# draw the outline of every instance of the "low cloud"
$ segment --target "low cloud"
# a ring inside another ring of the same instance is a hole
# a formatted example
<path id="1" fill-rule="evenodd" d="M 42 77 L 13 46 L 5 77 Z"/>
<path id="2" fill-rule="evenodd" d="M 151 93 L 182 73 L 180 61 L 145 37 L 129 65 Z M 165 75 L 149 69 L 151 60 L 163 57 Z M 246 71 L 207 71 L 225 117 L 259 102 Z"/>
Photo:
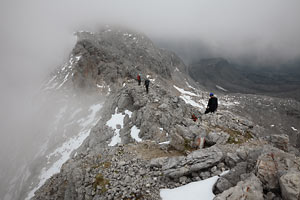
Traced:
<path id="1" fill-rule="evenodd" d="M 19 102 L 29 101 L 38 89 L 42 81 L 50 71 L 64 63 L 76 41 L 73 32 L 80 30 L 97 31 L 101 25 L 108 24 L 125 26 L 142 32 L 158 42 L 169 41 L 187 41 L 187 45 L 182 49 L 182 53 L 192 57 L 220 56 L 237 60 L 244 57 L 252 57 L 259 61 L 264 62 L 271 60 L 290 60 L 299 56 L 300 48 L 300 26 L 298 22 L 300 18 L 300 0 L 294 0 L 285 1 L 279 0 L 253 0 L 249 1 L 231 0 L 222 1 L 212 0 L 191 0 L 187 1 L 171 0 L 158 1 L 132 0 L 125 1 L 117 0 L 108 1 L 102 0 L 53 0 L 49 1 L 31 0 L 24 1 L 18 0 L 2 0 L 0 4 L 0 21 L 1 25 L 0 50 L 0 66 L 1 109 L 6 111 L 1 113 L 1 118 L 10 121 L 17 118 L 27 118 L 17 113 L 27 112 L 29 107 Z M 5 131 L 1 130 L 1 137 L 14 134 L 8 127 Z M 15 134 L 22 134 L 22 131 L 14 130 Z M 188 48 L 194 45 L 191 53 Z M 180 42 L 177 49 L 181 48 Z M 6 123 L 3 119 L 1 123 Z"/>

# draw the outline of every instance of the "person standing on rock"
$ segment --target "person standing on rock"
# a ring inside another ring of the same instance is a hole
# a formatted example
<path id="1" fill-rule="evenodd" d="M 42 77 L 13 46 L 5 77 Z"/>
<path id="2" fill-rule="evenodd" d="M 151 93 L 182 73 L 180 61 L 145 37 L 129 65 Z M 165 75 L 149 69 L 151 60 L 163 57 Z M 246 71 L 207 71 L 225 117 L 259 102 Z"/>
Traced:
<path id="1" fill-rule="evenodd" d="M 149 90 L 150 79 L 149 81 L 148 77 L 145 81 L 145 85 L 147 94 L 148 94 Z"/>
<path id="2" fill-rule="evenodd" d="M 212 113 L 216 111 L 218 107 L 218 100 L 214 95 L 213 93 L 210 93 L 210 98 L 206 109 L 205 114 L 212 112 Z"/>
<path id="3" fill-rule="evenodd" d="M 141 85 L 141 78 L 139 73 L 137 76 L 138 85 Z"/>

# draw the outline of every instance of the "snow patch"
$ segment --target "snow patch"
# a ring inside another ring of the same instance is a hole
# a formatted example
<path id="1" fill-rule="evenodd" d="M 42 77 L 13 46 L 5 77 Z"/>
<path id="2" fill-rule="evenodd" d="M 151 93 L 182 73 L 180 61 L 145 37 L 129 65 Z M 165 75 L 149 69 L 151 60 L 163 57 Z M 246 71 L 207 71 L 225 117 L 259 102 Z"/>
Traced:
<path id="1" fill-rule="evenodd" d="M 57 89 L 61 88 L 68 79 L 68 78 L 70 74 L 70 72 L 68 72 L 63 81 L 57 88 Z"/>
<path id="2" fill-rule="evenodd" d="M 48 179 L 55 174 L 60 172 L 61 166 L 69 159 L 72 152 L 79 147 L 88 136 L 91 128 L 96 124 L 97 120 L 95 117 L 96 113 L 102 108 L 102 104 L 95 104 L 90 107 L 89 110 L 91 113 L 81 125 L 84 125 L 80 133 L 76 136 L 71 138 L 67 141 L 65 142 L 58 148 L 47 156 L 46 155 L 47 161 L 47 163 L 50 163 L 51 158 L 58 158 L 57 161 L 52 164 L 42 169 L 41 173 L 39 176 L 39 182 L 37 186 L 31 190 L 25 199 L 27 200 L 31 199 L 34 195 L 34 192 L 40 188 L 46 181 Z M 66 108 L 62 108 L 59 113 L 57 117 L 58 121 L 62 116 L 66 110 Z M 74 112 L 75 113 L 77 113 L 81 110 L 79 109 Z M 73 114 L 72 117 L 75 116 L 75 114 Z"/>
<path id="3" fill-rule="evenodd" d="M 97 87 L 100 88 L 104 88 L 106 86 L 104 86 L 97 84 Z"/>
<path id="4" fill-rule="evenodd" d="M 187 86 L 192 89 L 196 91 L 197 90 L 193 87 L 187 82 L 186 81 Z"/>
<path id="5" fill-rule="evenodd" d="M 210 178 L 196 182 L 190 183 L 186 185 L 177 188 L 171 189 L 161 189 L 160 191 L 160 195 L 162 199 L 163 200 L 181 200 L 185 199 L 190 200 L 197 200 L 201 199 L 206 200 L 212 200 L 215 196 L 212 191 L 213 186 L 217 180 L 218 180 L 219 176 L 215 176 Z M 221 175 L 222 175 L 228 172 L 228 171 L 221 173 Z"/>
<path id="6" fill-rule="evenodd" d="M 108 89 L 107 95 L 109 95 L 111 91 L 111 88 L 109 86 Z"/>
<path id="7" fill-rule="evenodd" d="M 181 94 L 180 98 L 184 100 L 185 102 L 186 103 L 191 105 L 195 107 L 197 107 L 201 109 L 204 109 L 205 105 L 204 107 L 205 104 L 202 105 L 196 102 L 191 98 L 194 97 L 199 97 L 199 95 L 197 95 L 194 93 L 187 91 L 185 91 L 185 90 L 174 85 L 173 86 L 174 88 L 178 90 Z"/>
<path id="8" fill-rule="evenodd" d="M 117 127 L 118 123 L 121 127 L 122 130 L 123 126 L 123 121 L 126 114 L 128 114 L 130 118 L 132 114 L 133 113 L 127 110 L 125 111 L 125 115 L 124 115 L 121 113 L 117 113 L 117 107 L 115 110 L 115 114 L 112 115 L 111 119 L 107 121 L 106 125 L 114 129 L 115 134 L 114 135 L 112 138 L 111 142 L 107 145 L 112 146 L 114 146 L 119 143 L 121 143 L 121 138 L 119 133 L 120 131 L 120 129 L 117 129 Z"/>
<path id="9" fill-rule="evenodd" d="M 241 104 L 237 101 L 230 102 L 228 101 L 224 101 L 220 100 L 219 103 L 221 105 L 227 106 L 227 107 L 236 105 Z"/>
<path id="10" fill-rule="evenodd" d="M 139 129 L 135 126 L 134 125 L 131 129 L 131 137 L 137 141 L 137 142 L 141 142 L 142 140 L 139 136 L 140 129 Z"/>
<path id="11" fill-rule="evenodd" d="M 96 104 L 94 105 L 93 105 L 89 108 L 90 114 L 86 117 L 79 120 L 76 122 L 80 123 L 81 128 L 82 127 L 85 127 L 92 123 L 95 119 L 96 113 L 101 109 L 102 105 L 100 104 Z"/>
<path id="12" fill-rule="evenodd" d="M 40 176 L 39 177 L 39 184 L 32 190 L 31 191 L 25 199 L 25 200 L 29 200 L 30 199 L 34 196 L 34 192 L 42 186 L 46 181 L 48 179 L 53 175 L 60 172 L 60 169 L 63 164 L 70 158 L 70 153 L 71 155 L 72 151 L 78 148 L 86 138 L 89 134 L 89 131 L 83 132 L 79 134 L 79 136 L 71 138 L 70 140 L 66 142 L 47 157 L 48 159 L 52 156 L 56 156 L 60 155 L 62 157 L 54 163 L 48 168 L 43 168 Z"/>
<path id="13" fill-rule="evenodd" d="M 185 103 L 186 103 L 191 105 L 195 107 L 197 107 L 203 109 L 204 107 L 205 106 L 198 104 L 200 103 L 197 103 L 193 100 L 192 100 L 190 96 L 184 95 L 179 97 L 185 101 Z"/>
<path id="14" fill-rule="evenodd" d="M 229 90 L 222 88 L 224 87 L 218 86 L 220 85 L 216 85 L 216 88 L 224 91 L 227 92 Z"/>
<path id="15" fill-rule="evenodd" d="M 167 141 L 159 143 L 161 145 L 165 144 L 169 144 L 170 142 L 171 141 Z"/>
<path id="16" fill-rule="evenodd" d="M 174 85 L 172 86 L 180 92 L 180 93 L 191 96 L 199 96 L 194 93 L 187 91 L 185 91 L 185 90 L 178 87 Z"/>

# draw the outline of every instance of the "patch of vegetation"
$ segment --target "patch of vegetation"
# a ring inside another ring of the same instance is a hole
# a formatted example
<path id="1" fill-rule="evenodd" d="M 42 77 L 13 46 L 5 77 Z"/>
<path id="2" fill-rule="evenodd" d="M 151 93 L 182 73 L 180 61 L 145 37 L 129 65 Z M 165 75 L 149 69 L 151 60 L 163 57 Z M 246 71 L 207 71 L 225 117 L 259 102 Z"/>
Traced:
<path id="1" fill-rule="evenodd" d="M 107 191 L 106 185 L 109 185 L 110 184 L 108 180 L 104 178 L 102 174 L 100 173 L 98 174 L 97 174 L 95 178 L 96 178 L 95 182 L 93 184 L 94 190 L 97 190 L 97 187 L 100 186 L 101 188 L 101 192 L 104 193 Z"/>
<path id="2" fill-rule="evenodd" d="M 107 162 L 102 163 L 102 166 L 107 169 L 108 168 L 112 167 L 111 166 L 111 162 L 105 161 Z"/>
<path id="3" fill-rule="evenodd" d="M 196 148 L 193 148 L 191 145 L 191 141 L 188 139 L 184 138 L 184 151 L 191 151 L 189 152 L 196 150 Z"/>
<path id="4" fill-rule="evenodd" d="M 241 144 L 246 142 L 250 139 L 253 138 L 252 134 L 248 131 L 247 131 L 243 134 L 242 132 L 235 130 L 231 129 L 227 129 L 223 131 L 227 132 L 230 136 L 227 142 L 227 143 L 232 144 Z"/>
<path id="5" fill-rule="evenodd" d="M 240 144 L 244 143 L 253 138 L 253 136 L 250 131 L 247 131 L 244 133 L 237 130 L 232 129 L 224 127 L 217 126 L 213 128 L 217 128 L 229 134 L 230 137 L 229 138 L 227 142 L 227 143 L 232 144 Z"/>

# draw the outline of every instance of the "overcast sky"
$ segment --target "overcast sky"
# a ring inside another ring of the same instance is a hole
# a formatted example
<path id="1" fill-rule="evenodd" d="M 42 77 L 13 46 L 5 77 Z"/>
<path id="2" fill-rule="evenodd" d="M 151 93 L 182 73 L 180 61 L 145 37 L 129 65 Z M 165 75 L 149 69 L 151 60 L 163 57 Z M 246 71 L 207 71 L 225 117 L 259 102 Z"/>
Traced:
<path id="1" fill-rule="evenodd" d="M 18 69 L 26 65 L 26 71 L 33 70 L 44 71 L 44 68 L 56 66 L 64 61 L 74 44 L 75 39 L 72 33 L 78 30 L 95 30 L 99 24 L 119 24 L 131 27 L 143 32 L 151 37 L 179 37 L 195 38 L 201 40 L 214 50 L 228 55 L 235 54 L 235 55 L 252 53 L 267 54 L 271 52 L 285 58 L 291 58 L 299 54 L 300 48 L 300 11 L 300 0 L 294 0 L 215 0 L 188 0 L 184 1 L 172 0 L 79 0 L 1 0 L 0 12 L 1 32 L 0 46 L 1 58 L 1 71 L 8 66 Z"/>
<path id="2" fill-rule="evenodd" d="M 266 56 L 278 59 L 292 59 L 300 53 L 300 0 L 186 0 L 182 1 L 174 0 L 63 0 L 0 0 L 0 23 L 1 27 L 0 48 L 0 71 L 1 109 L 10 113 L 17 112 L 26 105 L 19 103 L 26 95 L 30 96 L 39 87 L 39 83 L 50 70 L 66 61 L 76 39 L 72 33 L 79 30 L 96 30 L 100 24 L 118 24 L 136 29 L 148 35 L 152 38 L 183 38 L 196 39 L 202 42 L 213 52 L 217 55 L 229 57 L 237 57 L 247 55 L 260 55 L 262 59 Z M 16 117 L 12 113 L 12 118 Z"/>

